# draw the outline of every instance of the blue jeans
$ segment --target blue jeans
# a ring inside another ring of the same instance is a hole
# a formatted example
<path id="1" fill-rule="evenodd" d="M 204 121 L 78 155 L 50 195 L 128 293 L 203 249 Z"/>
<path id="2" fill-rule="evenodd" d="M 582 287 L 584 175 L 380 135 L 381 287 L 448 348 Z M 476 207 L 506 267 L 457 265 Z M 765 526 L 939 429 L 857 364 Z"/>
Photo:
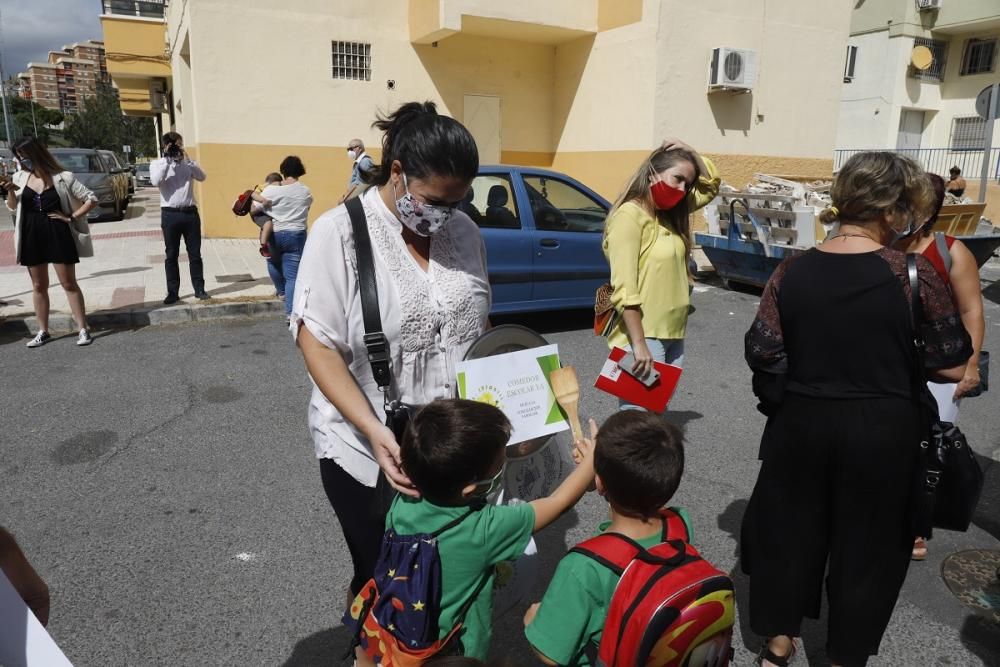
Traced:
<path id="1" fill-rule="evenodd" d="M 297 274 L 299 265 L 306 240 L 306 231 L 279 231 L 273 233 L 270 245 L 271 255 L 268 261 L 268 271 L 277 292 L 284 295 L 286 316 L 290 316 L 292 308 Z"/>
<path id="2" fill-rule="evenodd" d="M 647 338 L 645 339 L 654 360 L 660 362 L 680 367 L 683 367 L 684 353 L 684 339 L 665 339 Z M 619 410 L 644 410 L 646 409 L 619 399 Z M 626 345 L 625 350 L 632 351 L 631 345 Z"/>

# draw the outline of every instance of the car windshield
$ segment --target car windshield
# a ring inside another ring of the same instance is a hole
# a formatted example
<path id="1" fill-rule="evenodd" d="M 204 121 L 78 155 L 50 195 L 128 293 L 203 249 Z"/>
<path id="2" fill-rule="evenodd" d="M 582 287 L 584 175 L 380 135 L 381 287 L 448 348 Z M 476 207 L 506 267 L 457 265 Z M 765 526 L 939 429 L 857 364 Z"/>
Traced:
<path id="1" fill-rule="evenodd" d="M 103 173 L 105 170 L 100 159 L 96 154 L 79 152 L 81 153 L 58 153 L 54 155 L 57 161 L 66 169 L 75 173 Z"/>
<path id="2" fill-rule="evenodd" d="M 137 172 L 142 173 L 149 173 L 150 169 L 150 168 L 149 164 L 145 163 L 137 165 Z"/>

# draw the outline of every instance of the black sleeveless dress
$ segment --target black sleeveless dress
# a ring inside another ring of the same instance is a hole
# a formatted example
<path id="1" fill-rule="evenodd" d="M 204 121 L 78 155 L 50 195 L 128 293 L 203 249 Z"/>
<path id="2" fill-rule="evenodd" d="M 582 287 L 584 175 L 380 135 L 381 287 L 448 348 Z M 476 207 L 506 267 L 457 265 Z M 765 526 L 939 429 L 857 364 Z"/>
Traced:
<path id="1" fill-rule="evenodd" d="M 60 200 L 55 187 L 49 187 L 39 194 L 26 185 L 21 196 L 21 208 L 19 256 L 19 263 L 24 266 L 32 266 L 49 263 L 62 264 L 79 264 L 79 254 L 73 238 L 70 224 L 61 220 L 48 218 L 48 213 L 61 212 Z"/>

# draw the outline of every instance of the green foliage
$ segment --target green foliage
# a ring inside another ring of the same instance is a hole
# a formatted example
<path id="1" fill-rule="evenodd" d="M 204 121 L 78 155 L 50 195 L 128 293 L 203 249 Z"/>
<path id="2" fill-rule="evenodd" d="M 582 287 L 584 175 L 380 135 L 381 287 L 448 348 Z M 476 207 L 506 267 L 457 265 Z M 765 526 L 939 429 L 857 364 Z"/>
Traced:
<path id="1" fill-rule="evenodd" d="M 82 111 L 66 118 L 65 137 L 74 147 L 105 149 L 121 154 L 123 145 L 130 145 L 132 149 L 131 159 L 144 156 L 155 156 L 156 152 L 153 118 L 126 116 L 122 113 L 117 96 L 113 88 L 99 85 L 96 96 L 84 100 Z"/>

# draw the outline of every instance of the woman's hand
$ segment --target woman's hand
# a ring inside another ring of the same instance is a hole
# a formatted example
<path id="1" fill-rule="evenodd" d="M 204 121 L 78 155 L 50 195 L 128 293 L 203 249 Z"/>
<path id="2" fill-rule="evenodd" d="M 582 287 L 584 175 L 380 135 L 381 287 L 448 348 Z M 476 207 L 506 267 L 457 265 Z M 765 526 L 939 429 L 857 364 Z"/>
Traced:
<path id="1" fill-rule="evenodd" d="M 378 424 L 369 429 L 365 434 L 371 445 L 373 453 L 379 465 L 392 487 L 402 494 L 416 498 L 421 496 L 413 484 L 403 471 L 401 465 L 400 449 L 393 433 L 386 425 Z"/>
<path id="2" fill-rule="evenodd" d="M 653 369 L 653 357 L 648 345 L 644 339 L 640 339 L 632 345 L 632 351 L 635 361 L 632 370 L 633 375 L 640 379 L 645 379 Z"/>
<path id="3" fill-rule="evenodd" d="M 967 368 L 963 377 L 957 386 L 953 398 L 956 401 L 977 388 L 981 382 L 979 371 L 978 368 Z"/>
<path id="4" fill-rule="evenodd" d="M 56 220 L 69 224 L 73 222 L 72 217 L 66 215 L 60 212 L 52 212 L 48 214 L 49 219 Z"/>
<path id="5" fill-rule="evenodd" d="M 674 137 L 667 137 L 663 142 L 661 148 L 666 151 L 673 150 L 682 150 L 695 153 L 693 148 L 678 138 Z"/>

